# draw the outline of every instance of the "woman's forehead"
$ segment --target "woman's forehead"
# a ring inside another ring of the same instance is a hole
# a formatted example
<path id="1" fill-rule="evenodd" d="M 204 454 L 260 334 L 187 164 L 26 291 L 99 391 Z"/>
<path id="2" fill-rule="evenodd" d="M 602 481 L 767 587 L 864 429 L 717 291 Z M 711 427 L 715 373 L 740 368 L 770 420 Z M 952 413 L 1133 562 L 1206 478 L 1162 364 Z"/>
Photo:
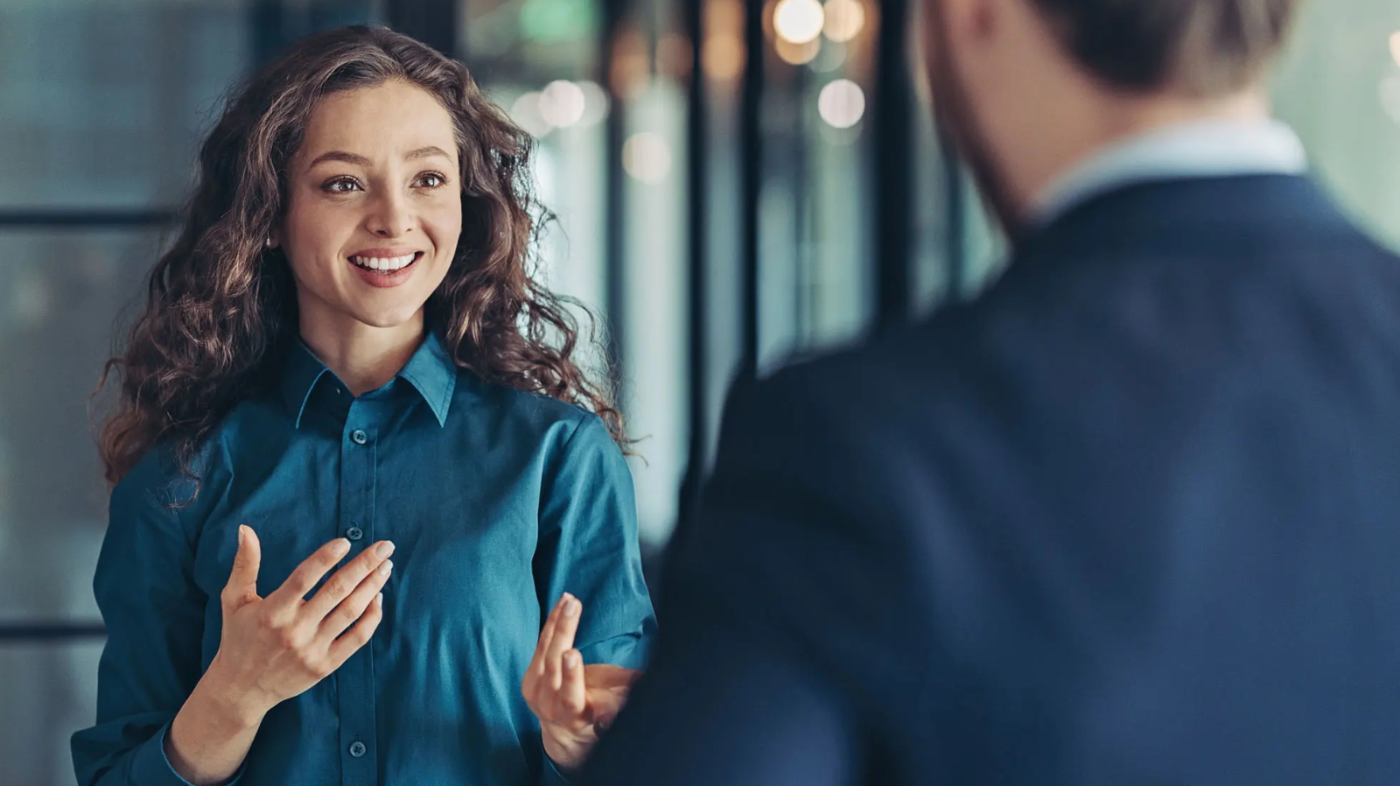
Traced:
<path id="1" fill-rule="evenodd" d="M 420 158 L 436 153 L 444 153 L 452 160 L 457 159 L 453 119 L 435 96 L 419 86 L 400 80 L 391 80 L 377 85 L 341 91 L 328 95 L 319 100 L 309 116 L 300 154 L 310 160 L 337 151 L 373 161 L 389 159 Z"/>

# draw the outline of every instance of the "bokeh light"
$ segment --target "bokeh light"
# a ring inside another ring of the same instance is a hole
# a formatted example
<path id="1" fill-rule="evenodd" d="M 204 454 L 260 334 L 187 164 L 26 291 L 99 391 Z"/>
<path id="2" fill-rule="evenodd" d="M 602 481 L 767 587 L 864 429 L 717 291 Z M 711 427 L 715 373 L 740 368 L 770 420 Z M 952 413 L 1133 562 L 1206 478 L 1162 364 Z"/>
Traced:
<path id="1" fill-rule="evenodd" d="M 605 90 L 596 82 L 586 80 L 575 83 L 584 95 L 584 111 L 578 122 L 578 126 L 585 127 L 595 125 L 606 118 L 610 109 L 610 102 Z"/>
<path id="2" fill-rule="evenodd" d="M 745 60 L 744 46 L 740 38 L 730 33 L 712 33 L 705 38 L 702 55 L 705 72 L 710 78 L 718 80 L 730 80 L 738 77 L 742 72 Z"/>
<path id="3" fill-rule="evenodd" d="M 1400 73 L 1387 75 L 1379 84 L 1379 96 L 1381 107 L 1394 123 L 1400 126 Z"/>
<path id="4" fill-rule="evenodd" d="M 849 128 L 860 122 L 865 110 L 865 100 L 864 93 L 858 85 L 848 79 L 837 79 L 824 86 L 818 95 L 818 111 L 822 119 L 831 126 L 840 129 Z"/>
<path id="5" fill-rule="evenodd" d="M 829 40 L 837 42 L 847 42 L 856 37 L 863 29 L 866 21 L 865 10 L 858 0 L 827 0 L 824 9 L 825 22 L 823 32 Z"/>
<path id="6" fill-rule="evenodd" d="M 566 128 L 577 124 L 584 115 L 586 100 L 583 90 L 575 83 L 565 80 L 556 80 L 548 84 L 541 92 L 539 102 L 539 109 L 544 120 L 554 127 Z"/>
<path id="7" fill-rule="evenodd" d="M 818 0 L 779 0 L 774 10 L 773 25 L 778 38 L 793 44 L 805 44 L 814 40 L 821 35 L 825 22 L 824 11 Z"/>
<path id="8" fill-rule="evenodd" d="M 550 123 L 545 120 L 540 110 L 540 102 L 541 94 L 537 91 L 530 91 L 519 96 L 512 104 L 509 110 L 509 114 L 514 123 L 534 137 L 542 137 L 552 130 Z"/>
<path id="9" fill-rule="evenodd" d="M 663 181 L 669 173 L 672 160 L 670 146 L 662 136 L 652 132 L 638 132 L 629 137 L 624 144 L 622 152 L 623 169 L 632 177 L 645 183 L 654 184 Z"/>
<path id="10" fill-rule="evenodd" d="M 774 43 L 775 50 L 780 59 L 787 63 L 794 65 L 801 65 L 811 62 L 818 54 L 822 48 L 820 39 L 815 39 L 801 44 L 795 43 L 779 38 Z"/>

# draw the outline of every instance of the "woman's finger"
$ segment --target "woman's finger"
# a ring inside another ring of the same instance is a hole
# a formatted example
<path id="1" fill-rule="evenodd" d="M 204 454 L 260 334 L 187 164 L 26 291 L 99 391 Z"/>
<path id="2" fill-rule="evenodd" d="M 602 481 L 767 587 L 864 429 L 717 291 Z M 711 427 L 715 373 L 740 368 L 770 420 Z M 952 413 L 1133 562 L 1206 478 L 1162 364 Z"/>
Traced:
<path id="1" fill-rule="evenodd" d="M 537 643 L 537 647 L 528 672 L 538 677 L 543 677 L 546 673 L 546 654 L 549 649 L 554 633 L 556 622 L 561 613 L 562 599 L 551 611 L 542 627 Z"/>
<path id="2" fill-rule="evenodd" d="M 540 705 L 547 699 L 547 695 L 542 694 L 541 687 L 545 681 L 545 655 L 553 635 L 554 625 L 559 613 L 560 604 L 556 603 L 547 616 L 542 626 L 535 651 L 522 679 L 521 691 L 528 705 L 539 717 L 544 710 Z"/>
<path id="3" fill-rule="evenodd" d="M 575 649 L 570 649 L 562 655 L 563 667 L 562 682 L 558 697 L 560 706 L 571 719 L 582 721 L 587 702 L 584 668 L 581 653 Z"/>
<path id="4" fill-rule="evenodd" d="M 289 609 L 299 608 L 305 596 L 327 572 L 331 570 L 350 550 L 350 542 L 344 538 L 337 538 L 324 545 L 297 566 L 280 587 L 268 596 L 266 600 L 274 605 Z"/>
<path id="5" fill-rule="evenodd" d="M 585 667 L 587 684 L 592 689 L 603 689 L 630 688 L 643 674 L 642 670 L 631 669 L 609 664 L 590 664 Z"/>
<path id="6" fill-rule="evenodd" d="M 379 593 L 353 627 L 343 635 L 332 643 L 328 653 L 332 673 L 369 641 L 382 619 L 383 595 Z"/>
<path id="7" fill-rule="evenodd" d="M 604 664 L 595 664 L 584 667 L 587 690 L 586 698 L 588 718 L 593 724 L 600 734 L 608 728 L 626 703 L 632 684 L 642 675 L 641 671 Z"/>
<path id="8" fill-rule="evenodd" d="M 260 566 L 260 543 L 255 532 L 249 526 L 240 524 L 237 531 L 237 548 L 231 569 L 229 578 L 221 598 L 226 608 L 232 609 L 257 599 L 257 579 Z"/>
<path id="9" fill-rule="evenodd" d="M 363 578 L 357 587 L 329 613 L 325 615 L 318 627 L 317 637 L 323 645 L 329 647 L 331 643 L 359 619 L 380 593 L 391 574 L 393 561 L 385 560 L 369 575 Z"/>
<path id="10" fill-rule="evenodd" d="M 562 659 L 563 653 L 573 647 L 574 639 L 581 615 L 582 605 L 578 599 L 568 593 L 564 593 L 556 621 L 554 631 L 545 654 L 546 666 L 546 684 L 555 691 L 561 690 L 563 676 Z"/>
<path id="11" fill-rule="evenodd" d="M 323 620 L 366 581 L 375 575 L 375 571 L 383 565 L 394 550 L 394 544 L 389 541 L 380 541 L 337 570 L 302 608 L 300 614 L 314 626 L 320 626 Z M 358 612 L 337 634 L 360 616 Z M 373 597 L 372 591 L 366 599 L 365 607 Z"/>

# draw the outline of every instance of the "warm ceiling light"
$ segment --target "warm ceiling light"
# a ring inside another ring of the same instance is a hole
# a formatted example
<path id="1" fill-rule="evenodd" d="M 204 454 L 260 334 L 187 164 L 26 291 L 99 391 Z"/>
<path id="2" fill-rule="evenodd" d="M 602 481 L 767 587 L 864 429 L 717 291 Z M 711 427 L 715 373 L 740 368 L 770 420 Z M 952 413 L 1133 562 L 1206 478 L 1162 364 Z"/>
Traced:
<path id="1" fill-rule="evenodd" d="M 713 79 L 726 80 L 736 78 L 742 73 L 745 61 L 745 54 L 743 42 L 739 37 L 728 33 L 713 33 L 706 36 L 702 53 L 703 66 L 707 74 Z"/>
<path id="2" fill-rule="evenodd" d="M 791 65 L 802 65 L 812 62 L 821 50 L 821 41 L 816 39 L 800 44 L 793 43 L 779 37 L 774 43 L 775 50 L 780 59 Z"/>
<path id="3" fill-rule="evenodd" d="M 793 44 L 805 44 L 814 40 L 821 34 L 825 23 L 824 11 L 818 0 L 779 0 L 774 10 L 773 24 L 778 37 Z"/>
<path id="4" fill-rule="evenodd" d="M 865 9 L 858 0 L 827 0 L 824 9 L 825 20 L 823 32 L 829 40 L 837 42 L 846 42 L 856 37 L 865 26 Z"/>

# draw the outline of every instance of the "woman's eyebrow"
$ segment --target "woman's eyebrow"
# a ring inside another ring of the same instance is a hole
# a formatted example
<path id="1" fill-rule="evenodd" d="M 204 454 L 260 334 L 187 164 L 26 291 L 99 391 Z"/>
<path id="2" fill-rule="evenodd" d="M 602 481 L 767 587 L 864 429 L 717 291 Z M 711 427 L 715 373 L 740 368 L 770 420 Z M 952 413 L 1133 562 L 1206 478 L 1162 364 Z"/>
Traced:
<path id="1" fill-rule="evenodd" d="M 372 166 L 369 158 L 345 151 L 334 150 L 323 154 L 311 161 L 307 166 L 308 171 L 324 161 L 340 161 L 366 167 Z M 451 161 L 451 156 L 439 147 L 430 145 L 411 151 L 404 155 L 405 160 L 411 160 L 434 156 L 440 156 Z"/>
<path id="2" fill-rule="evenodd" d="M 451 156 L 439 147 L 430 145 L 411 151 L 405 155 L 405 160 L 410 160 L 437 155 L 450 160 Z"/>
<path id="3" fill-rule="evenodd" d="M 308 171 L 324 161 L 340 161 L 366 167 L 371 166 L 371 161 L 366 157 L 343 151 L 330 151 L 319 156 L 309 163 L 306 167 Z"/>

